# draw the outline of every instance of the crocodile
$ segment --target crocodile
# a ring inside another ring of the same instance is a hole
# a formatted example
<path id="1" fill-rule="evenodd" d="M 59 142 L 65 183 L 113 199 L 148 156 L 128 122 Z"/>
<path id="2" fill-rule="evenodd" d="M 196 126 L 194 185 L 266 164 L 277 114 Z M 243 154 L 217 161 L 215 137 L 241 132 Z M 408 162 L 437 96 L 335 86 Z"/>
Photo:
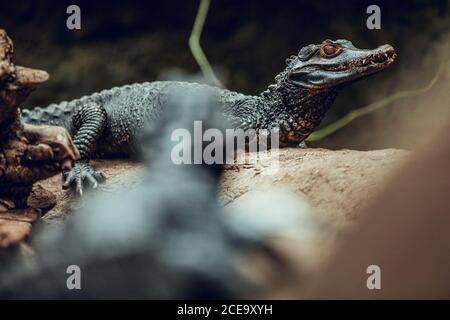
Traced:
<path id="1" fill-rule="evenodd" d="M 63 172 L 64 188 L 75 187 L 77 194 L 82 194 L 84 186 L 95 188 L 105 177 L 101 172 L 97 172 L 89 163 L 89 159 L 96 157 L 129 156 L 137 152 L 136 143 L 143 127 L 157 121 L 164 109 L 171 91 L 175 88 L 196 89 L 211 93 L 217 97 L 221 111 L 235 128 L 248 129 L 279 129 L 279 147 L 301 145 L 320 123 L 341 89 L 347 85 L 384 69 L 390 65 L 397 56 L 393 46 L 384 45 L 372 50 L 356 48 L 349 40 L 326 40 L 319 44 L 311 44 L 302 48 L 297 55 L 293 55 L 286 59 L 286 68 L 275 77 L 275 82 L 259 95 L 248 95 L 209 85 L 186 82 L 170 81 L 160 81 L 140 83 L 117 87 L 77 99 L 50 105 L 44 108 L 37 107 L 31 110 L 22 110 L 23 122 L 37 125 L 42 124 L 63 126 L 71 133 L 75 145 L 80 152 L 81 158 L 71 170 Z"/>

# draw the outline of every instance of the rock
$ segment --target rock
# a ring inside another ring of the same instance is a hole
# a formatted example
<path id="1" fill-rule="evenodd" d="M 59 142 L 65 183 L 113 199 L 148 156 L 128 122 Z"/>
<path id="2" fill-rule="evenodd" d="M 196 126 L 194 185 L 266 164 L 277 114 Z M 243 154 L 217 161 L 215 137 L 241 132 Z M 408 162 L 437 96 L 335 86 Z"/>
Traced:
<path id="1" fill-rule="evenodd" d="M 0 212 L 0 248 L 5 248 L 15 244 L 17 244 L 24 240 L 31 230 L 32 223 L 38 220 L 41 216 L 40 212 L 37 210 L 29 208 L 30 209 L 21 209 L 9 210 L 6 212 Z"/>
<path id="2" fill-rule="evenodd" d="M 286 188 L 307 199 L 317 212 L 335 222 L 344 223 L 354 220 L 357 211 L 368 204 L 374 195 L 382 188 L 384 181 L 389 175 L 407 156 L 407 151 L 391 149 L 369 151 L 310 149 L 297 149 L 287 148 L 280 150 L 279 155 L 262 157 L 260 162 L 254 165 L 229 166 L 227 171 L 223 178 L 220 198 L 223 204 L 227 205 L 254 189 L 263 187 Z M 278 206 L 284 206 L 281 201 Z"/>
<path id="3" fill-rule="evenodd" d="M 11 210 L 6 213 L 4 213 L 0 214 L 0 221 L 17 221 L 22 222 L 33 223 L 38 220 L 41 216 L 40 212 L 36 210 L 32 209 L 21 209 L 17 210 Z"/>
<path id="4" fill-rule="evenodd" d="M 6 248 L 11 245 L 20 243 L 27 236 L 31 230 L 31 224 L 28 222 L 14 220 L 0 219 L 0 248 Z"/>
<path id="5" fill-rule="evenodd" d="M 297 266 L 301 266 L 302 272 L 311 272 L 327 258 L 327 250 L 322 249 L 330 246 L 330 240 L 334 239 L 335 233 L 333 228 L 311 206 L 306 198 L 299 195 L 288 189 L 278 187 L 259 187 L 246 193 L 225 207 L 229 216 L 228 221 L 233 224 L 235 229 L 249 237 L 262 238 L 267 238 L 267 245 L 291 263 L 295 262 Z M 251 273 L 255 272 L 254 264 L 251 264 Z"/>
<path id="6" fill-rule="evenodd" d="M 140 182 L 143 171 L 142 165 L 128 160 L 96 160 L 91 162 L 96 169 L 103 172 L 107 177 L 106 183 L 99 185 L 99 191 L 104 192 L 112 192 L 123 187 L 130 187 Z M 69 190 L 63 190 L 62 187 L 63 182 L 60 174 L 38 183 L 40 186 L 55 195 L 56 199 L 56 206 L 44 215 L 43 220 L 49 222 L 60 222 L 66 219 L 68 214 L 74 207 L 79 207 L 77 201 L 81 201 Z M 91 196 L 93 192 L 86 192 L 85 198 Z"/>
<path id="7" fill-rule="evenodd" d="M 32 208 L 39 209 L 43 209 L 41 210 L 47 211 L 54 207 L 56 204 L 56 196 L 51 192 L 42 187 L 40 184 L 36 184 L 33 188 L 27 200 L 27 205 Z"/>
<path id="8" fill-rule="evenodd" d="M 407 151 L 390 149 L 384 150 L 366 151 L 311 149 L 295 149 L 291 148 L 272 153 L 250 154 L 248 159 L 253 160 L 259 156 L 259 162 L 227 165 L 221 183 L 219 198 L 224 207 L 234 214 L 236 225 L 243 225 L 242 232 L 270 234 L 270 244 L 283 259 L 289 261 L 303 276 L 313 273 L 334 250 L 335 236 L 340 227 L 344 227 L 358 218 L 358 212 L 370 204 L 375 195 L 381 190 L 390 174 L 409 156 Z M 107 177 L 106 183 L 99 186 L 99 192 L 115 193 L 120 188 L 131 188 L 142 180 L 143 166 L 127 160 L 98 160 L 92 162 L 96 169 L 104 172 Z M 41 181 L 34 189 L 36 195 L 40 194 L 45 199 L 46 191 L 56 195 L 56 205 L 42 218 L 46 223 L 62 222 L 70 213 L 73 207 L 82 205 L 83 201 L 94 193 L 87 193 L 85 197 L 76 201 L 70 190 L 63 190 L 61 175 Z M 31 225 L 39 216 L 30 214 L 19 216 L 0 214 L 0 245 L 5 247 L 23 240 L 30 233 Z M 268 270 L 259 273 L 251 272 L 255 277 L 254 282 L 261 283 L 272 276 Z M 44 204 L 35 199 L 28 200 L 36 206 L 53 203 L 54 199 L 48 197 Z M 242 269 L 253 265 L 253 261 L 242 262 Z"/>
<path id="9" fill-rule="evenodd" d="M 369 151 L 310 149 L 287 148 L 279 150 L 279 159 L 274 155 L 263 156 L 258 164 L 228 165 L 222 179 L 220 199 L 222 204 L 228 205 L 252 190 L 263 187 L 280 188 L 285 188 L 292 191 L 308 201 L 316 210 L 315 212 L 334 222 L 345 223 L 356 219 L 355 212 L 368 204 L 374 195 L 382 188 L 384 181 L 389 175 L 408 155 L 407 151 L 391 149 Z M 107 182 L 98 188 L 104 192 L 112 192 L 119 187 L 136 185 L 139 181 L 143 166 L 126 160 L 98 160 L 92 162 L 95 167 L 106 174 Z M 56 195 L 56 201 L 57 205 L 44 216 L 44 220 L 57 222 L 65 219 L 74 199 L 69 190 L 62 190 L 62 177 L 58 175 L 40 182 L 40 185 Z"/>
<path id="10" fill-rule="evenodd" d="M 450 144 L 441 138 L 449 136 L 450 126 L 446 125 L 427 137 L 428 141 L 412 153 L 410 157 L 385 185 L 380 193 L 376 195 L 371 204 L 360 214 L 361 218 L 348 230 L 342 233 L 336 241 L 339 245 L 328 262 L 317 270 L 310 282 L 311 286 L 301 293 L 298 285 L 293 289 L 291 296 L 304 299 L 450 299 L 449 285 L 450 271 L 450 217 L 449 213 L 450 203 L 449 191 L 450 187 Z"/>
<path id="11" fill-rule="evenodd" d="M 10 199 L 5 198 L 1 198 L 0 201 L 0 212 L 6 212 L 11 209 L 14 209 L 15 207 L 15 206 L 14 202 Z"/>
<path id="12" fill-rule="evenodd" d="M 75 147 L 68 131 L 62 127 L 50 126 L 39 126 L 21 123 L 20 109 L 32 91 L 41 84 L 48 80 L 49 76 L 45 71 L 18 66 L 13 63 L 13 43 L 4 29 L 0 29 L 0 198 L 0 212 L 5 212 L 13 208 L 25 208 L 33 185 L 36 181 L 47 178 L 63 170 L 70 169 L 80 156 L 78 151 Z M 12 201 L 13 205 L 1 200 L 5 198 Z M 47 202 L 43 207 L 49 207 L 51 203 Z M 35 201 L 35 205 L 40 208 L 40 204 Z"/>

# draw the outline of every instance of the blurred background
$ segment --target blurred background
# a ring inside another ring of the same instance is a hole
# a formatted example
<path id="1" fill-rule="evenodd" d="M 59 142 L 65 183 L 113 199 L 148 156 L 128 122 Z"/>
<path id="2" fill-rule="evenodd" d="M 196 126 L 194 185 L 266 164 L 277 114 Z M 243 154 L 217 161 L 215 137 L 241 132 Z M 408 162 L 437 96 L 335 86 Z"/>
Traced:
<path id="1" fill-rule="evenodd" d="M 278 1 L 270 0 L 224 1 L 212 0 L 201 39 L 202 46 L 211 64 L 227 88 L 249 94 L 258 94 L 273 82 L 273 77 L 283 69 L 285 59 L 307 44 L 319 43 L 325 39 L 346 38 L 361 48 L 372 48 L 387 43 L 393 45 L 398 53 L 398 60 L 386 71 L 349 87 L 340 95 L 324 121 L 323 126 L 331 123 L 352 110 L 381 99 L 399 91 L 415 89 L 426 86 L 436 73 L 448 47 L 447 43 L 450 21 L 450 0 L 444 0 L 328 0 Z M 43 69 L 50 73 L 51 79 L 31 96 L 25 107 L 31 107 L 75 98 L 104 89 L 129 83 L 178 78 L 202 80 L 198 66 L 191 54 L 188 41 L 197 10 L 199 1 L 174 0 L 170 1 L 80 1 L 23 0 L 0 2 L 0 27 L 6 29 L 15 44 L 16 63 Z M 388 107 L 360 118 L 336 133 L 310 145 L 336 149 L 351 148 L 364 150 L 382 148 L 413 148 L 420 143 L 424 133 L 439 125 L 450 116 L 449 103 L 449 65 L 447 61 L 445 70 L 431 89 L 417 97 L 398 100 Z M 66 7 L 75 3 L 81 7 L 81 30 L 70 31 L 66 27 Z M 366 9 L 372 3 L 381 7 L 381 30 L 368 30 Z"/>

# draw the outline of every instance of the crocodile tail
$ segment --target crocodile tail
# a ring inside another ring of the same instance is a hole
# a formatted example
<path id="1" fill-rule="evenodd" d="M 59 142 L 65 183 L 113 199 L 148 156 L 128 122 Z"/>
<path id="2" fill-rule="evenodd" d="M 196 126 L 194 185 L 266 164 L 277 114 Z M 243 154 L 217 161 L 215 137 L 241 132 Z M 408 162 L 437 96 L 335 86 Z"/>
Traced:
<path id="1" fill-rule="evenodd" d="M 70 124 L 70 120 L 77 109 L 77 104 L 75 100 L 71 102 L 64 102 L 57 104 L 51 104 L 48 106 L 43 108 L 41 107 L 36 107 L 32 109 L 28 110 L 28 109 L 21 110 L 21 117 L 23 122 L 36 125 L 56 125 L 65 127 L 69 130 L 68 125 Z"/>

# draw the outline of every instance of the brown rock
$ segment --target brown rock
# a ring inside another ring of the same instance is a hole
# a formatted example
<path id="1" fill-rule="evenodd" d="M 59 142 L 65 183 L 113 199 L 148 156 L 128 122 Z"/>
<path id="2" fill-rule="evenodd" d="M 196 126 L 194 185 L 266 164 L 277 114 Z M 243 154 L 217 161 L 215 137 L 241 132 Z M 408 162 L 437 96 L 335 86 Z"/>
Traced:
<path id="1" fill-rule="evenodd" d="M 260 161 L 254 164 L 227 165 L 221 184 L 220 200 L 227 207 L 236 201 L 236 206 L 254 191 L 266 187 L 272 190 L 288 190 L 298 195 L 314 207 L 313 214 L 321 217 L 330 222 L 346 225 L 357 218 L 361 208 L 368 206 L 374 197 L 384 186 L 386 178 L 408 157 L 409 152 L 393 149 L 370 151 L 341 150 L 335 151 L 320 149 L 281 149 L 278 155 L 250 154 L 250 159 L 259 155 Z M 42 208 L 56 201 L 56 205 L 42 218 L 48 222 L 60 222 L 64 220 L 78 201 L 69 190 L 63 190 L 61 174 L 40 182 L 34 189 L 35 198 L 29 197 L 29 205 Z M 104 172 L 107 177 L 106 183 L 99 186 L 100 191 L 113 193 L 122 188 L 129 188 L 138 184 L 142 179 L 143 169 L 142 165 L 125 160 L 98 160 L 91 162 L 96 169 Z M 38 216 L 29 213 L 20 215 L 0 215 L 2 240 L 0 242 L 3 247 L 24 239 L 30 230 L 31 224 Z M 308 247 L 309 252 L 318 252 L 324 256 L 332 249 L 322 244 L 329 239 L 318 239 L 320 250 Z M 300 226 L 295 232 L 303 234 L 305 230 Z M 275 201 L 281 207 L 286 204 L 281 201 Z M 333 234 L 332 229 L 325 234 Z M 296 252 L 298 247 L 289 250 Z M 54 194 L 56 198 L 52 198 L 49 194 Z"/>
<path id="2" fill-rule="evenodd" d="M 19 243 L 28 235 L 31 229 L 31 224 L 28 222 L 13 220 L 4 219 L 0 219 L 0 248 L 5 248 L 11 245 Z"/>
<path id="3" fill-rule="evenodd" d="M 17 221 L 24 222 L 33 223 L 38 220 L 41 216 L 40 212 L 38 210 L 32 209 L 21 209 L 17 210 L 11 210 L 5 213 L 1 213 L 0 216 L 0 220 Z"/>
<path id="4" fill-rule="evenodd" d="M 15 206 L 14 202 L 10 199 L 9 199 L 4 198 L 0 199 L 0 212 L 5 212 L 11 209 L 14 209 L 15 207 Z"/>
<path id="5" fill-rule="evenodd" d="M 70 134 L 63 127 L 47 126 L 37 126 L 26 124 L 22 124 L 20 116 L 20 108 L 31 92 L 39 85 L 48 80 L 49 76 L 45 71 L 18 66 L 13 63 L 13 43 L 4 30 L 0 29 L 0 197 L 13 200 L 15 207 L 24 208 L 33 185 L 36 181 L 47 178 L 65 169 L 71 168 L 75 160 L 79 158 L 79 153 L 73 144 Z M 51 201 L 47 194 L 46 201 L 33 202 L 40 209 L 42 203 L 44 207 L 49 207 Z M 0 205 L 0 212 L 5 212 L 12 207 L 3 201 Z"/>
<path id="6" fill-rule="evenodd" d="M 0 248 L 6 248 L 12 245 L 18 244 L 24 240 L 29 233 L 31 229 L 32 223 L 38 220 L 41 216 L 40 210 L 38 210 L 31 208 L 25 209 L 19 209 L 9 210 L 6 212 L 0 212 Z"/>
<path id="7" fill-rule="evenodd" d="M 36 184 L 33 188 L 32 191 L 27 200 L 27 205 L 32 208 L 41 209 L 45 211 L 49 210 L 55 206 L 56 204 L 56 196 L 51 192 L 42 187 L 40 184 Z"/>
<path id="8" fill-rule="evenodd" d="M 100 184 L 98 188 L 100 192 L 113 192 L 119 188 L 128 187 L 135 185 L 140 182 L 143 171 L 141 165 L 128 160 L 96 160 L 91 162 L 96 169 L 103 172 L 106 175 L 107 179 L 104 184 Z M 76 205 L 76 200 L 79 201 L 70 190 L 63 190 L 62 187 L 63 182 L 60 174 L 38 183 L 39 185 L 56 196 L 56 206 L 46 213 L 43 218 L 45 221 L 60 222 L 64 220 L 70 212 L 74 205 Z M 86 192 L 84 198 L 86 198 L 90 196 L 89 192 Z"/>
<path id="9" fill-rule="evenodd" d="M 366 206 L 377 192 L 381 189 L 387 176 L 406 158 L 407 151 L 391 149 L 369 151 L 310 149 L 296 149 L 289 148 L 280 150 L 279 155 L 263 157 L 258 164 L 233 166 L 228 166 L 223 178 L 220 197 L 223 204 L 227 204 L 231 202 L 252 190 L 262 187 L 281 187 L 289 189 L 304 197 L 320 212 L 336 222 L 347 222 L 356 219 L 355 213 L 359 209 Z"/>
<path id="10" fill-rule="evenodd" d="M 339 222 L 347 222 L 355 219 L 355 210 L 367 205 L 375 194 L 382 188 L 384 180 L 409 153 L 405 151 L 392 149 L 369 151 L 340 150 L 336 151 L 321 149 L 300 149 L 289 148 L 280 150 L 278 163 L 275 156 L 262 157 L 258 164 L 227 165 L 224 176 L 222 180 L 220 200 L 225 206 L 253 189 L 266 186 L 287 188 L 304 197 L 322 214 Z M 98 160 L 92 162 L 95 168 L 106 173 L 107 181 L 98 188 L 104 192 L 113 192 L 118 188 L 135 185 L 141 181 L 142 172 L 142 165 L 125 160 Z M 63 220 L 70 209 L 74 199 L 70 191 L 62 189 L 62 181 L 61 176 L 57 175 L 40 183 L 43 187 L 56 195 L 57 205 L 43 217 L 47 220 Z"/>

